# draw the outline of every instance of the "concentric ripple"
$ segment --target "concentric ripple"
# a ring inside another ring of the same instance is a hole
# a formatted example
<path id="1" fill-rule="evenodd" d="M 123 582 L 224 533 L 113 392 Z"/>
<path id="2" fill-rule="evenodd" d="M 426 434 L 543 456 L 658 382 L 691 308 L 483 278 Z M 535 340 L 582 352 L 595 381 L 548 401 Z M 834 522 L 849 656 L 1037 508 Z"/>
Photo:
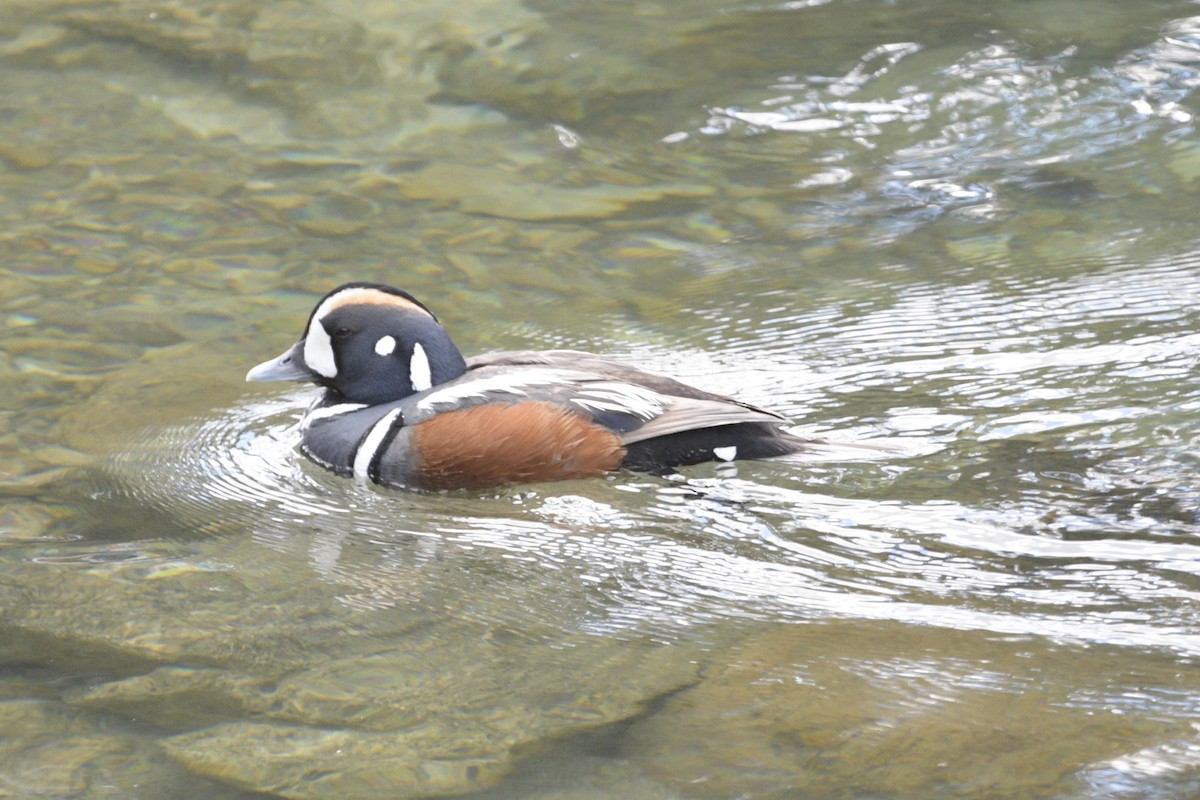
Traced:
<path id="1" fill-rule="evenodd" d="M 295 449 L 299 441 L 298 422 L 312 397 L 296 393 L 282 397 L 235 406 L 221 416 L 156 432 L 130 446 L 112 459 L 112 473 L 117 476 L 133 499 L 156 505 L 167 505 L 187 517 L 218 520 L 232 527 L 246 515 L 285 516 L 292 519 L 345 513 L 324 489 L 319 472 L 308 470 L 303 459 L 297 459 Z"/>
<path id="2" fill-rule="evenodd" d="M 694 468 L 683 483 L 637 476 L 506 489 L 494 494 L 429 494 L 384 489 L 329 475 L 298 454 L 296 423 L 308 396 L 294 394 L 236 406 L 222 416 L 166 431 L 131 448 L 114 460 L 115 492 L 136 506 L 159 508 L 188 536 L 251 536 L 266 546 L 304 552 L 313 580 L 341 587 L 344 604 L 363 610 L 436 601 L 503 625 L 541 623 L 599 633 L 683 638 L 697 625 L 724 620 L 783 621 L 847 616 L 1074 641 L 1162 648 L 1199 655 L 1200 531 L 1194 522 L 1180 524 L 1184 537 L 1171 540 L 1137 534 L 1113 512 L 1092 509 L 1110 532 L 1080 541 L 1060 535 L 1073 522 L 1048 517 L 1037 502 L 1022 506 L 967 505 L 960 500 L 862 499 L 828 493 L 821 476 L 839 467 L 874 483 L 937 464 L 943 453 L 907 450 L 833 451 L 819 459 Z"/>

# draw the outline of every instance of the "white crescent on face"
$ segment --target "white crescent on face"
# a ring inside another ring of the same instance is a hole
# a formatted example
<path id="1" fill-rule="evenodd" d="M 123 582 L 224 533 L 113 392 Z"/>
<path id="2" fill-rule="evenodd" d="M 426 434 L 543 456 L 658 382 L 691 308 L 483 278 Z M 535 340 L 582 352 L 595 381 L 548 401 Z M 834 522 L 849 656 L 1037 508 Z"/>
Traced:
<path id="1" fill-rule="evenodd" d="M 413 353 L 410 364 L 410 382 L 414 391 L 419 392 L 429 389 L 432 385 L 430 364 L 424 348 L 417 342 L 413 347 Z"/>
<path id="2" fill-rule="evenodd" d="M 314 372 L 327 378 L 334 378 L 337 374 L 337 368 L 332 346 L 332 341 L 319 317 L 314 317 L 305 338 L 304 357 L 305 364 Z"/>

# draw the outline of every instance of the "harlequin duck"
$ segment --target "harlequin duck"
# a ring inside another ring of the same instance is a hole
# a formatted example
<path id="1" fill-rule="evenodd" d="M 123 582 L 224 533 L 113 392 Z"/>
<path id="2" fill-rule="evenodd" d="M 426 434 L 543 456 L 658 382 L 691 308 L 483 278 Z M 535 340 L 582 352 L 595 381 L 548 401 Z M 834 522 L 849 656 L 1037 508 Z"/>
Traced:
<path id="1" fill-rule="evenodd" d="M 335 472 L 384 484 L 432 489 L 481 488 L 504 484 L 594 476 L 620 469 L 656 472 L 699 462 L 767 458 L 801 451 L 808 442 L 781 430 L 782 416 L 729 398 L 705 392 L 598 355 L 570 350 L 498 352 L 464 359 L 432 312 L 410 294 L 386 285 L 354 281 L 332 290 L 317 304 L 299 341 L 283 354 L 248 371 L 247 381 L 295 380 L 316 383 L 326 390 L 302 420 L 302 451 L 315 462 Z"/>

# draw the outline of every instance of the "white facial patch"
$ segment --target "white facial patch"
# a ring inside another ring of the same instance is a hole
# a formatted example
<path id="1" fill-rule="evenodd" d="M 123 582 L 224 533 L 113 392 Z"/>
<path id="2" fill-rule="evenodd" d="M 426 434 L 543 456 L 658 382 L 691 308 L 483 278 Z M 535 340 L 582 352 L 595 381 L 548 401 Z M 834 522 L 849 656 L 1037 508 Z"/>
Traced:
<path id="1" fill-rule="evenodd" d="M 719 460 L 728 462 L 736 459 L 737 453 L 737 446 L 713 447 L 713 454 Z"/>
<path id="2" fill-rule="evenodd" d="M 319 319 L 315 316 L 310 325 L 305 339 L 304 354 L 305 364 L 313 371 L 327 378 L 334 378 L 337 374 L 337 368 L 332 346 L 332 340 Z"/>
<path id="3" fill-rule="evenodd" d="M 397 342 L 395 338 L 389 335 L 385 335 L 378 340 L 375 345 L 374 350 L 379 356 L 387 356 L 392 354 L 395 350 Z"/>
<path id="4" fill-rule="evenodd" d="M 417 342 L 413 347 L 413 352 L 410 364 L 410 382 L 415 392 L 420 392 L 428 389 L 432 386 L 430 362 L 422 346 Z"/>

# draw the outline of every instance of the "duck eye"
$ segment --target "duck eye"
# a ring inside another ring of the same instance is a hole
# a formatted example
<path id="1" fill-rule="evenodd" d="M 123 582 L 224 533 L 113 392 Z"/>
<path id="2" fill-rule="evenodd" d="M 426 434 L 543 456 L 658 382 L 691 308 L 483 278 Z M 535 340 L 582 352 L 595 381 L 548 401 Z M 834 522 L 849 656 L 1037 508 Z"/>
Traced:
<path id="1" fill-rule="evenodd" d="M 338 327 L 333 332 L 333 337 L 336 339 L 343 340 L 349 338 L 352 334 L 352 330 L 345 327 Z"/>

